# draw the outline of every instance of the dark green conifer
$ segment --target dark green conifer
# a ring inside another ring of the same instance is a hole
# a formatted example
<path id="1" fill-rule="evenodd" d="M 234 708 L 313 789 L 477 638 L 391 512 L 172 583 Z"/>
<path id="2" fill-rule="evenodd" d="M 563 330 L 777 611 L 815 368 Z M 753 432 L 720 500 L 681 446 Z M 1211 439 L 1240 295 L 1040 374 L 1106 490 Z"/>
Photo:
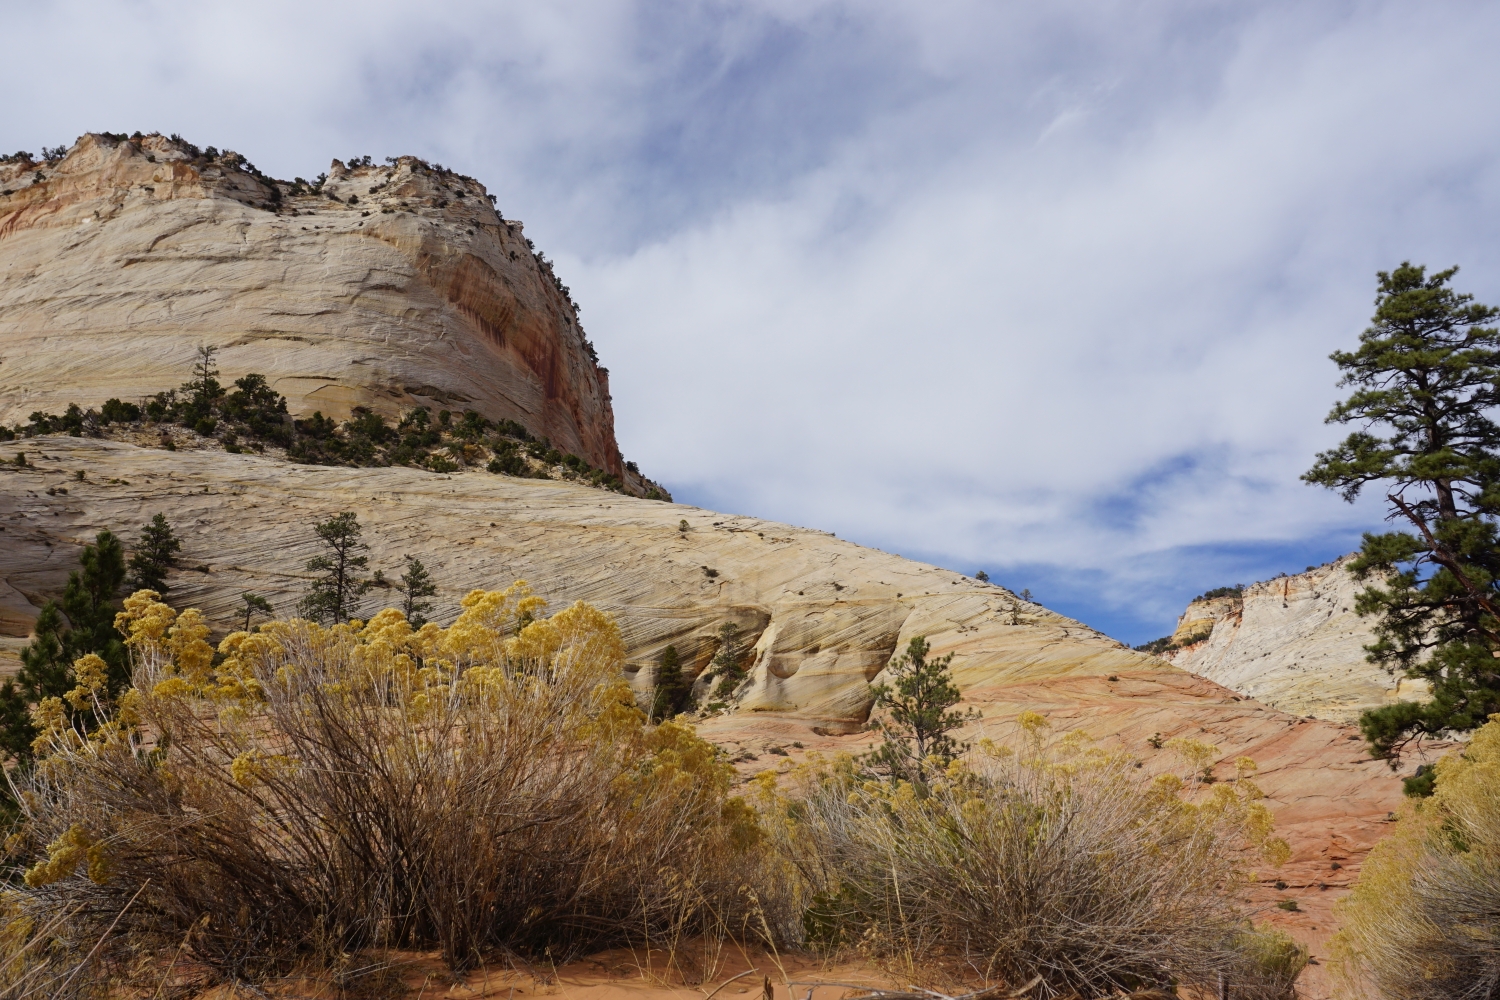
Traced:
<path id="1" fill-rule="evenodd" d="M 879 773 L 924 785 L 933 768 L 944 767 L 968 748 L 947 734 L 979 717 L 977 710 L 963 712 L 951 710 L 962 698 L 949 672 L 953 654 L 929 660 L 930 647 L 922 635 L 911 639 L 905 652 L 890 664 L 890 682 L 872 687 L 875 711 L 886 710 L 886 716 L 871 723 L 883 736 L 883 742 L 865 758 L 867 766 Z"/>
<path id="2" fill-rule="evenodd" d="M 1427 703 L 1400 702 L 1364 713 L 1360 723 L 1372 754 L 1394 760 L 1412 739 L 1475 729 L 1500 708 L 1500 428 L 1491 418 L 1500 402 L 1500 331 L 1492 324 L 1500 312 L 1448 287 L 1457 267 L 1428 276 L 1423 267 L 1404 262 L 1391 273 L 1379 272 L 1375 314 L 1356 351 L 1331 354 L 1352 394 L 1333 408 L 1327 422 L 1362 425 L 1337 447 L 1321 454 L 1304 480 L 1338 491 L 1351 503 L 1367 485 L 1384 484 L 1390 519 L 1403 522 L 1408 530 L 1366 534 L 1351 573 L 1371 583 L 1357 599 L 1357 613 L 1375 617 L 1376 643 L 1366 647 L 1372 661 L 1428 681 L 1433 698 Z"/>
<path id="3" fill-rule="evenodd" d="M 709 676 L 719 678 L 713 693 L 715 698 L 722 699 L 730 697 L 745 679 L 745 672 L 741 664 L 743 655 L 739 635 L 739 627 L 726 621 L 718 630 L 719 647 L 710 664 Z"/>
<path id="4" fill-rule="evenodd" d="M 15 678 L 0 686 L 0 752 L 16 762 L 31 759 L 31 743 L 37 734 L 30 717 L 30 708 L 46 697 L 61 697 L 75 686 L 71 668 L 74 661 L 88 653 L 97 653 L 108 665 L 109 695 L 117 695 L 129 684 L 128 663 L 122 638 L 112 623 L 117 610 L 115 602 L 126 574 L 123 547 L 108 530 L 100 532 L 93 544 L 85 546 L 80 558 L 80 569 L 70 574 L 61 602 L 46 602 L 33 628 L 33 640 L 21 650 L 22 665 Z"/>
<path id="5" fill-rule="evenodd" d="M 399 579 L 398 591 L 402 596 L 402 612 L 413 629 L 418 629 L 427 623 L 433 604 L 429 599 L 437 594 L 437 588 L 421 561 L 410 555 L 404 555 L 406 570 Z"/>
<path id="6" fill-rule="evenodd" d="M 665 648 L 658 661 L 649 716 L 652 721 L 659 723 L 673 718 L 685 708 L 690 691 L 690 686 L 682 671 L 678 652 L 672 644 Z"/>
<path id="7" fill-rule="evenodd" d="M 319 574 L 298 606 L 298 611 L 304 618 L 330 625 L 346 622 L 355 616 L 358 609 L 358 598 L 368 592 L 372 584 L 360 575 L 368 566 L 368 557 L 361 554 L 367 547 L 360 540 L 362 529 L 354 512 L 344 512 L 315 525 L 314 530 L 328 552 L 308 561 L 305 568 Z"/>
<path id="8" fill-rule="evenodd" d="M 181 542 L 175 535 L 163 513 L 159 512 L 142 529 L 139 540 L 129 561 L 129 584 L 134 589 L 150 589 L 162 594 L 167 593 L 166 576 L 168 571 L 175 563 L 177 554 L 181 549 Z"/>
<path id="9" fill-rule="evenodd" d="M 268 616 L 273 615 L 273 609 L 269 602 L 264 598 L 249 592 L 243 592 L 242 597 L 245 606 L 244 611 L 245 617 L 242 631 L 249 632 L 253 613 L 259 612 Z"/>

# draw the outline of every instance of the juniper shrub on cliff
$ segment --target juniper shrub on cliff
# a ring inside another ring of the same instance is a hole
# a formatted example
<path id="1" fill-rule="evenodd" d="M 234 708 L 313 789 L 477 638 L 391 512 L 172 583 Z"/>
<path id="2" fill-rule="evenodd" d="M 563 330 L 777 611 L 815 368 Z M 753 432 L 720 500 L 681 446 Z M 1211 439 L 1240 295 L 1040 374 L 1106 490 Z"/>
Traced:
<path id="1" fill-rule="evenodd" d="M 355 407 L 350 419 L 340 422 L 317 412 L 305 419 L 292 420 L 285 400 L 260 373 L 251 373 L 235 381 L 231 392 L 218 383 L 217 347 L 200 347 L 190 380 L 176 389 L 156 393 L 141 406 L 112 397 L 99 412 L 70 404 L 62 415 L 35 411 L 25 424 L 0 429 L 0 440 L 59 433 L 98 436 L 110 425 L 174 424 L 218 441 L 228 452 L 263 451 L 269 446 L 284 449 L 288 459 L 306 464 L 361 466 L 407 465 L 447 474 L 471 466 L 485 466 L 491 473 L 538 478 L 559 477 L 621 492 L 624 482 L 616 475 L 593 467 L 582 457 L 556 449 L 545 439 L 537 440 L 519 423 L 508 418 L 494 423 L 476 411 L 440 411 L 435 418 L 427 407 L 412 408 L 392 427 L 383 416 L 363 407 Z"/>

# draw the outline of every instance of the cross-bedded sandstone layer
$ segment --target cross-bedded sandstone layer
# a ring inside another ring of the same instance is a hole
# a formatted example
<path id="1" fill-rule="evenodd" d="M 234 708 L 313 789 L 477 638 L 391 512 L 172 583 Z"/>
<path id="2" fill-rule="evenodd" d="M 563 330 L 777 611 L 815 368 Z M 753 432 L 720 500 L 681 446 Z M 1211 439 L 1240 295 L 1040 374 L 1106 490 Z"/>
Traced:
<path id="1" fill-rule="evenodd" d="M 1300 912 L 1266 911 L 1320 948 L 1332 925 L 1330 909 L 1401 801 L 1399 776 L 1368 756 L 1353 727 L 1289 715 L 1117 642 L 1001 588 L 806 529 L 552 482 L 518 479 L 473 471 L 446 476 L 407 468 L 359 469 L 289 465 L 269 458 L 207 449 L 169 451 L 89 438 L 47 437 L 0 446 L 0 457 L 24 447 L 29 465 L 0 465 L 0 621 L 17 646 L 45 595 L 58 592 L 83 543 L 105 526 L 132 538 L 152 513 L 164 511 L 186 543 L 179 568 L 170 577 L 172 604 L 202 607 L 221 630 L 235 627 L 243 591 L 262 594 L 284 615 L 308 585 L 305 561 L 319 551 L 311 524 L 341 510 L 356 511 L 371 548 L 371 564 L 393 577 L 405 552 L 419 556 L 433 571 L 449 614 L 467 589 L 500 587 L 523 577 L 557 606 L 582 598 L 616 614 L 627 640 L 630 676 L 639 691 L 649 688 L 658 652 L 675 643 L 691 673 L 704 668 L 715 650 L 715 631 L 726 621 L 740 625 L 748 645 L 749 682 L 728 713 L 702 721 L 703 732 L 735 755 L 743 774 L 781 766 L 811 752 L 857 751 L 868 745 L 869 684 L 910 636 L 926 635 L 937 655 L 954 654 L 953 673 L 968 703 L 984 713 L 970 735 L 1004 735 L 1024 708 L 1043 712 L 1057 731 L 1076 729 L 1139 757 L 1147 769 L 1169 766 L 1171 752 L 1153 744 L 1180 735 L 1218 744 L 1224 778 L 1238 755 L 1250 755 L 1295 858 L 1256 890 L 1263 903 L 1296 897 Z M 368 608 L 394 602 L 394 595 L 376 590 Z"/>
<path id="2" fill-rule="evenodd" d="M 184 141 L 153 135 L 130 138 L 89 134 L 57 161 L 0 163 L 0 423 L 22 422 L 33 410 L 59 412 L 70 402 L 96 407 L 111 396 L 131 400 L 185 383 L 198 345 L 217 345 L 225 382 L 252 371 L 265 374 L 299 417 L 318 411 L 339 419 L 359 405 L 390 415 L 417 404 L 515 420 L 563 450 L 628 480 L 615 439 L 608 380 L 581 328 L 570 296 L 523 234 L 521 223 L 500 217 L 481 183 L 408 156 L 387 165 L 333 166 L 318 190 L 266 178 L 235 153 L 202 152 Z"/>

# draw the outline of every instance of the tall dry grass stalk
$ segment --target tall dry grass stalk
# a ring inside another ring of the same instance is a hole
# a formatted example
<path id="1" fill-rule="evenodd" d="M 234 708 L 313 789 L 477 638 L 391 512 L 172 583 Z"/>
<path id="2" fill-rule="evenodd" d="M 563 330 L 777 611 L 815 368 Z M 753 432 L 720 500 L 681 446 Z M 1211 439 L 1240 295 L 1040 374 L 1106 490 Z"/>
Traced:
<path id="1" fill-rule="evenodd" d="M 1500 996 L 1500 716 L 1492 716 L 1461 753 L 1448 755 L 1437 763 L 1435 789 L 1432 797 L 1407 804 L 1393 833 L 1377 844 L 1365 862 L 1353 892 L 1338 908 L 1343 927 L 1335 940 L 1336 968 L 1349 995 L 1422 1000 L 1476 1000 Z"/>
<path id="2" fill-rule="evenodd" d="M 1124 756 L 1092 750 L 1076 735 L 1047 741 L 1042 717 L 1026 713 L 1020 738 L 1008 747 L 986 743 L 972 766 L 952 765 L 928 786 L 866 780 L 850 760 L 801 771 L 789 796 L 762 787 L 766 811 L 781 818 L 766 825 L 805 880 L 808 938 L 817 943 L 856 946 L 891 961 L 904 976 L 917 974 L 920 966 L 944 961 L 956 973 L 1017 986 L 1041 975 L 1040 995 L 1097 997 L 1130 990 L 1182 986 L 1215 995 L 1223 975 L 1234 997 L 1285 997 L 1306 956 L 1288 938 L 1251 928 L 1234 892 L 1252 875 L 1246 865 L 1283 859 L 1286 845 L 1270 836 L 1270 817 L 1243 764 L 1239 780 L 1206 787 L 1167 774 L 1149 781 Z"/>
<path id="3" fill-rule="evenodd" d="M 366 947 L 437 947 L 454 970 L 468 969 L 495 948 L 562 958 L 616 941 L 743 928 L 753 915 L 742 888 L 757 872 L 759 829 L 750 807 L 728 794 L 731 770 L 689 727 L 674 723 L 647 727 L 621 677 L 623 646 L 612 619 L 582 602 L 543 619 L 542 602 L 520 583 L 504 592 L 471 592 L 452 627 L 412 630 L 398 611 L 384 610 L 368 622 L 325 628 L 303 621 L 278 622 L 224 639 L 216 659 L 197 612 L 175 613 L 148 590 L 130 597 L 118 623 L 135 657 L 135 687 L 115 706 L 84 675 L 69 700 L 93 713 L 97 727 L 85 734 L 65 720 L 61 703 L 43 707 L 43 755 L 20 789 L 26 823 L 11 851 L 36 859 L 6 903 L 37 926 L 67 911 L 70 927 L 97 928 L 116 920 L 128 939 L 174 948 L 185 938 L 193 957 L 233 977 L 249 977 L 308 953 L 332 957 Z"/>

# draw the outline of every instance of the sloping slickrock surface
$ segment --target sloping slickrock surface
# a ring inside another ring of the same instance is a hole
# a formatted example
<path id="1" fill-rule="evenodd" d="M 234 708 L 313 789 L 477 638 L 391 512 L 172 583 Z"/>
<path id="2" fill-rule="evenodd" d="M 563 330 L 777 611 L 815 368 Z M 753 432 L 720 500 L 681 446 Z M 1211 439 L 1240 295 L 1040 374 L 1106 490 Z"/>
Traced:
<path id="1" fill-rule="evenodd" d="M 813 531 L 554 482 L 472 473 L 441 475 L 406 468 L 362 469 L 304 466 L 214 450 L 172 452 L 105 440 L 60 436 L 17 441 L 11 447 L 28 453 L 29 466 L 0 465 L 0 621 L 11 635 L 24 634 L 44 595 L 58 593 L 82 543 L 106 526 L 131 541 L 154 512 L 165 511 L 185 547 L 170 584 L 173 604 L 197 606 L 226 631 L 235 622 L 242 592 L 254 591 L 288 616 L 311 579 L 303 567 L 320 549 L 311 525 L 341 510 L 356 511 L 370 547 L 370 565 L 395 580 L 407 553 L 420 557 L 440 583 L 450 615 L 469 588 L 500 588 L 521 577 L 555 601 L 587 600 L 618 615 L 640 683 L 649 686 L 651 666 L 667 644 L 675 644 L 690 672 L 702 671 L 717 648 L 716 630 L 725 622 L 736 623 L 756 655 L 740 710 L 788 712 L 833 723 L 864 723 L 869 706 L 868 683 L 911 634 L 954 635 L 966 643 L 964 671 L 1011 676 L 1053 676 L 1133 667 L 1172 669 L 1005 590 Z M 371 610 L 395 602 L 393 592 L 376 589 L 369 598 Z"/>
<path id="2" fill-rule="evenodd" d="M 912 635 L 927 635 L 936 655 L 954 654 L 953 671 L 967 702 L 984 713 L 972 734 L 1005 735 L 1024 708 L 1047 714 L 1055 732 L 1076 728 L 1139 756 L 1147 769 L 1169 766 L 1170 751 L 1152 748 L 1151 737 L 1186 736 L 1219 744 L 1224 778 L 1237 755 L 1250 755 L 1295 858 L 1257 891 L 1269 915 L 1296 928 L 1318 953 L 1331 925 L 1330 909 L 1401 801 L 1398 776 L 1367 756 L 1352 727 L 1289 716 L 1156 658 L 1133 652 L 1088 628 L 996 587 L 806 529 L 551 482 L 470 473 L 439 475 L 405 468 L 351 469 L 291 465 L 263 457 L 206 450 L 170 452 L 106 440 L 49 436 L 0 447 L 0 457 L 25 448 L 29 466 L 0 465 L 0 622 L 13 638 L 24 633 L 45 595 L 58 593 L 82 543 L 106 526 L 132 539 L 152 513 L 164 511 L 186 544 L 167 599 L 177 606 L 199 606 L 224 630 L 235 626 L 241 592 L 254 591 L 287 615 L 309 582 L 304 563 L 319 551 L 310 525 L 342 510 L 356 511 L 370 547 L 371 566 L 396 577 L 403 553 L 419 556 L 433 572 L 449 615 L 468 588 L 496 588 L 523 577 L 557 606 L 586 599 L 616 614 L 626 637 L 634 684 L 644 691 L 661 648 L 673 642 L 690 670 L 702 670 L 716 650 L 714 633 L 726 620 L 739 624 L 754 651 L 749 683 L 731 712 L 702 721 L 701 730 L 733 754 L 743 774 L 785 766 L 811 752 L 858 752 L 868 745 L 869 682 Z M 1286 896 L 1298 899 L 1302 912 L 1290 914 L 1269 907 Z M 376 590 L 368 609 L 394 602 L 394 593 Z"/>
<path id="3" fill-rule="evenodd" d="M 390 415 L 419 404 L 516 420 L 562 449 L 620 476 L 624 472 L 615 439 L 607 371 L 597 364 L 568 296 L 524 237 L 521 223 L 502 219 L 478 182 L 406 156 L 390 166 L 333 167 L 319 194 L 301 193 L 259 175 L 234 153 L 209 157 L 184 143 L 155 135 L 129 140 L 87 134 L 57 163 L 0 163 L 0 424 L 24 421 L 32 411 L 61 412 L 70 402 L 93 408 L 112 396 L 130 401 L 185 383 L 199 345 L 217 345 L 224 384 L 251 371 L 265 374 L 299 417 L 318 411 L 342 420 L 356 404 Z"/>
<path id="4" fill-rule="evenodd" d="M 1367 585 L 1353 579 L 1346 567 L 1353 556 L 1348 556 L 1303 573 L 1254 584 L 1244 589 L 1242 598 L 1221 598 L 1191 603 L 1179 621 L 1176 641 L 1198 639 L 1163 655 L 1177 666 L 1210 679 L 1283 711 L 1354 724 L 1363 711 L 1399 700 L 1416 700 L 1426 696 L 1424 683 L 1403 678 L 1367 661 L 1364 646 L 1374 641 L 1370 621 L 1354 613 L 1356 595 Z"/>

